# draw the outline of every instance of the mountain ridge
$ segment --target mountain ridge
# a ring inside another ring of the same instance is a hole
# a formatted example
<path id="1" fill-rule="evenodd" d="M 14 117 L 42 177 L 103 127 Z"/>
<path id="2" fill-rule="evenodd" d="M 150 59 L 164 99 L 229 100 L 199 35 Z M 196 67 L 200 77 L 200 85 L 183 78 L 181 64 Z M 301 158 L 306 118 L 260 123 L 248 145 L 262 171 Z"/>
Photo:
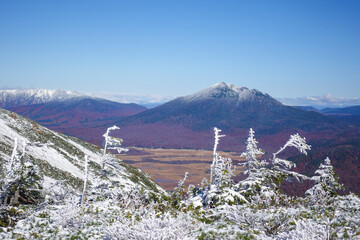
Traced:
<path id="1" fill-rule="evenodd" d="M 40 89 L 12 89 L 10 90 L 0 90 L 0 107 L 4 108 L 13 107 L 24 105 L 28 105 L 45 103 L 50 102 L 62 102 L 74 98 L 86 97 L 90 97 L 85 94 L 75 91 L 69 91 L 57 89 L 58 90 Z"/>
<path id="2" fill-rule="evenodd" d="M 12 111 L 29 118 L 43 125 L 52 129 L 69 135 L 76 136 L 73 132 L 75 128 L 90 127 L 96 125 L 107 125 L 117 120 L 146 110 L 145 107 L 135 104 L 128 104 L 115 102 L 104 99 L 88 96 L 79 92 L 58 90 L 34 89 L 27 90 L 22 89 L 18 90 L 0 90 L 0 107 Z"/>

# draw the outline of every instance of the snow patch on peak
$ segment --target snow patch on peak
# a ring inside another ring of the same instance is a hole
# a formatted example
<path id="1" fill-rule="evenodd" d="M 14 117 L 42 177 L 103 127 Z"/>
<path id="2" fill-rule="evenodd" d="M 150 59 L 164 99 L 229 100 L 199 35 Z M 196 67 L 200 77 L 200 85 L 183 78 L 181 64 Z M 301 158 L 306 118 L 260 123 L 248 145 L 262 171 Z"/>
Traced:
<path id="1" fill-rule="evenodd" d="M 257 97 L 258 96 L 268 96 L 267 94 L 263 94 L 263 93 L 255 89 L 251 89 L 251 90 L 245 87 L 238 87 L 231 83 L 220 82 L 208 88 L 202 90 L 194 94 L 183 97 L 184 101 L 190 101 L 207 99 L 212 98 L 231 98 L 236 99 L 236 97 L 238 101 L 244 101 L 251 100 Z"/>
<path id="2" fill-rule="evenodd" d="M 249 91 L 249 89 L 245 87 L 238 87 L 231 83 L 229 83 L 228 86 L 230 88 L 234 91 L 239 93 L 245 91 Z"/>
<path id="3" fill-rule="evenodd" d="M 217 83 L 210 88 L 219 88 L 228 87 L 228 85 L 224 82 L 221 82 Z"/>

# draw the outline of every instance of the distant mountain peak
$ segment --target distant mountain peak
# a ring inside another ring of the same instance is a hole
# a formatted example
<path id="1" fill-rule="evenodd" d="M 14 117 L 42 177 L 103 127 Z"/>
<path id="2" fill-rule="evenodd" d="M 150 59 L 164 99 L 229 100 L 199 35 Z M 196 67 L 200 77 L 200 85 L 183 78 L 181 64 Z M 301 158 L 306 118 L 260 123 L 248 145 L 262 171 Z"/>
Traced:
<path id="1" fill-rule="evenodd" d="M 258 90 L 254 89 L 249 89 L 246 87 L 238 87 L 231 83 L 219 82 L 219 83 L 193 94 L 181 98 L 187 101 L 199 101 L 207 99 L 216 98 L 226 98 L 234 100 L 240 102 L 252 101 L 261 99 L 278 104 L 280 104 L 279 102 L 268 95 L 263 93 Z"/>

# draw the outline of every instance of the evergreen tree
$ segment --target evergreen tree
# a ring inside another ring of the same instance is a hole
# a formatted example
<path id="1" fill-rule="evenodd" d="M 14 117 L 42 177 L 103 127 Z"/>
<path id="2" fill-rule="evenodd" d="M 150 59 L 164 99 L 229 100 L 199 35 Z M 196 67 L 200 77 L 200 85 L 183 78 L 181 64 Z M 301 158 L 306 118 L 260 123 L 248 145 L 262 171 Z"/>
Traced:
<path id="1" fill-rule="evenodd" d="M 247 141 L 246 150 L 245 152 L 241 154 L 241 156 L 246 157 L 247 161 L 245 165 L 246 169 L 245 174 L 247 174 L 250 176 L 257 175 L 257 170 L 262 167 L 264 166 L 264 161 L 261 161 L 257 159 L 258 155 L 262 156 L 264 152 L 260 149 L 258 148 L 257 143 L 258 143 L 254 136 L 255 133 L 252 128 L 250 128 L 249 133 L 249 135 Z"/>
<path id="2" fill-rule="evenodd" d="M 335 173 L 333 167 L 329 158 L 325 158 L 324 163 L 321 163 L 319 167 L 315 172 L 319 176 L 314 176 L 310 179 L 316 183 L 313 187 L 306 191 L 306 195 L 308 195 L 313 203 L 323 203 L 328 199 L 337 195 L 337 190 L 343 189 L 343 185 L 338 183 L 338 177 Z"/>
<path id="3" fill-rule="evenodd" d="M 306 179 L 307 177 L 291 170 L 296 164 L 288 160 L 279 158 L 278 155 L 283 152 L 286 148 L 291 146 L 297 148 L 302 153 L 307 154 L 306 150 L 310 150 L 310 146 L 306 144 L 305 138 L 302 138 L 299 134 L 291 135 L 290 138 L 280 150 L 273 154 L 273 158 L 271 160 L 272 164 L 271 168 L 267 168 L 268 163 L 263 160 L 258 160 L 258 156 L 263 154 L 263 151 L 257 147 L 257 142 L 254 136 L 254 131 L 250 128 L 246 151 L 241 156 L 246 156 L 247 160 L 245 164 L 246 169 L 245 173 L 248 174 L 248 177 L 236 185 L 236 189 L 250 201 L 254 203 L 267 206 L 268 205 L 279 201 L 281 196 L 280 187 L 283 180 L 289 180 L 292 178 L 299 180 Z"/>
<path id="4" fill-rule="evenodd" d="M 267 162 L 263 160 L 259 160 L 257 157 L 263 155 L 264 152 L 258 148 L 257 143 L 258 143 L 254 136 L 255 133 L 251 127 L 247 141 L 246 151 L 241 154 L 241 156 L 246 157 L 247 161 L 244 165 L 246 169 L 244 173 L 248 175 L 247 178 L 241 181 L 236 185 L 236 189 L 250 201 L 258 201 L 261 195 L 270 197 L 272 192 L 269 188 L 267 182 L 267 177 L 269 173 L 268 169 L 266 169 Z"/>

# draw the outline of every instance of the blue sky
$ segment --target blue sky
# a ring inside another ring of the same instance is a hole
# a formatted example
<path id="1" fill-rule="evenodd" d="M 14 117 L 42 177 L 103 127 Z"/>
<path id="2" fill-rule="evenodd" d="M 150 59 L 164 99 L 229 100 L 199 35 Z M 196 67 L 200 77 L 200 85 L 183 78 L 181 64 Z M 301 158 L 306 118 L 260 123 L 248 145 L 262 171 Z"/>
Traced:
<path id="1" fill-rule="evenodd" d="M 360 1 L 311 0 L 307 1 L 230 1 L 195 1 L 119 1 L 78 0 L 28 1 L 1 0 L 0 5 L 0 87 L 24 87 L 75 90 L 85 92 L 105 92 L 135 94 L 149 94 L 178 96 L 190 94 L 221 81 L 258 89 L 275 97 L 294 97 L 323 95 L 329 93 L 339 97 L 360 97 Z"/>

